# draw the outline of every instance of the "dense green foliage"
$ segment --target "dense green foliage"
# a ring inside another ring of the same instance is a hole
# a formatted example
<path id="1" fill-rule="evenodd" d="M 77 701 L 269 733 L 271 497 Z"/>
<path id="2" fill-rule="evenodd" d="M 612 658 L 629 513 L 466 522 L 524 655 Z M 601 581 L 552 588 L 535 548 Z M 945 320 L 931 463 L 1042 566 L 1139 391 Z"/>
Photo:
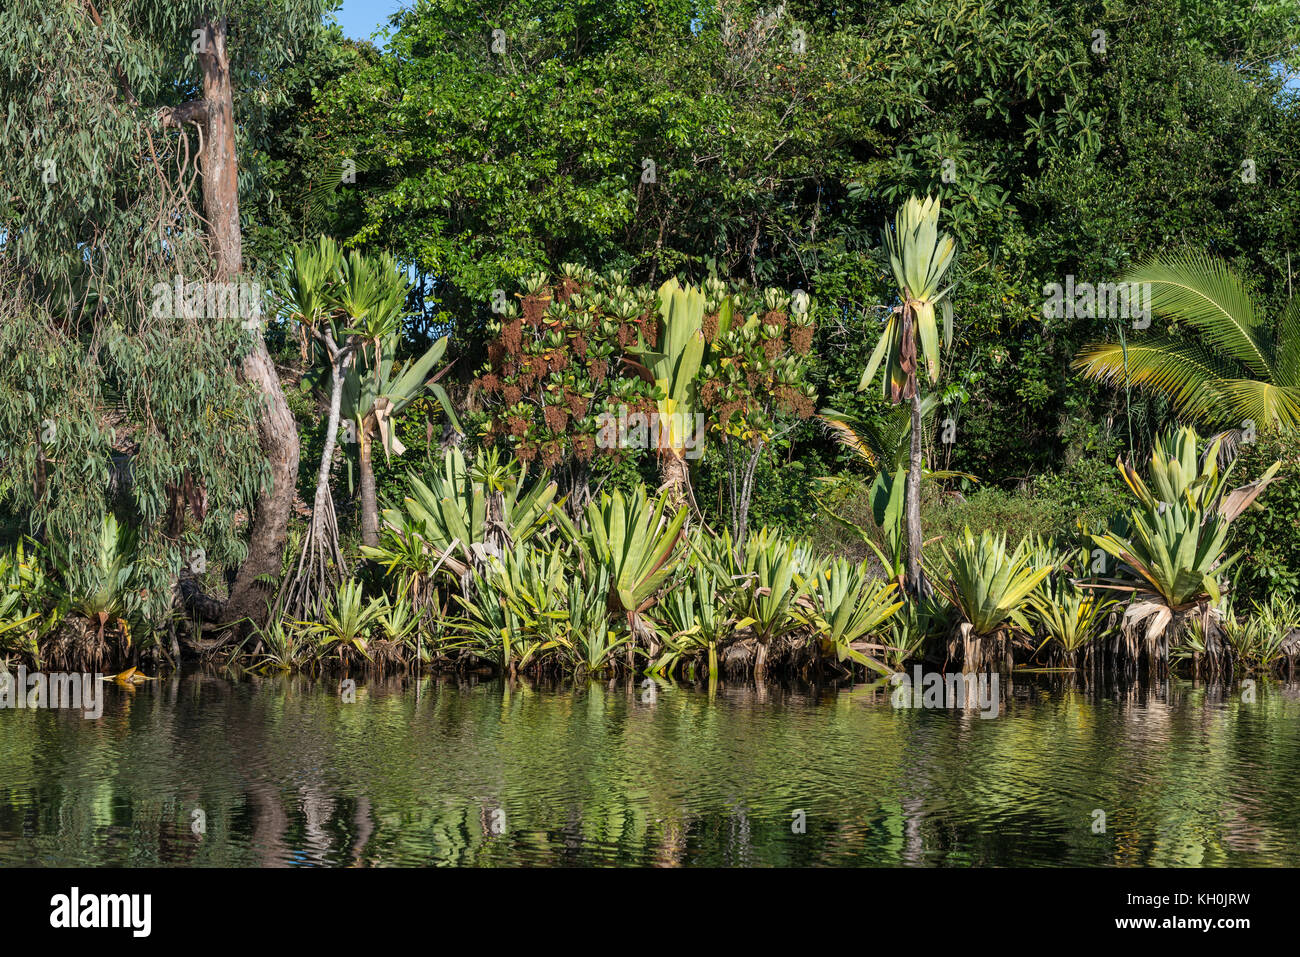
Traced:
<path id="1" fill-rule="evenodd" d="M 102 14 L 74 1 L 20 2 L 0 13 L 0 457 L 4 649 L 61 660 L 179 650 L 168 629 L 187 581 L 218 594 L 246 551 L 251 510 L 270 473 L 256 441 L 257 394 L 235 374 L 261 327 L 244 315 L 209 315 L 189 290 L 214 275 L 192 132 L 165 122 L 198 88 L 191 28 L 200 17 L 229 17 L 248 301 L 290 277 L 285 254 L 323 234 L 343 244 L 334 361 L 346 392 L 334 404 L 359 441 L 338 444 L 326 340 L 299 348 L 308 312 L 288 310 L 265 329 L 301 438 L 299 506 L 290 545 L 330 552 L 299 621 L 274 621 L 247 645 L 263 664 L 493 664 L 505 670 L 764 670 L 769 659 L 846 674 L 946 652 L 1032 654 L 1053 638 L 1066 655 L 1120 635 L 1128 661 L 1196 632 L 1196 662 L 1260 640 L 1232 628 L 1254 599 L 1269 622 L 1291 614 L 1266 602 L 1300 592 L 1300 497 L 1293 441 L 1269 430 L 1294 423 L 1293 395 L 1209 416 L 1184 379 L 1146 392 L 1129 351 L 1199 356 L 1203 339 L 1270 386 L 1293 391 L 1297 316 L 1292 260 L 1300 239 L 1298 23 L 1290 4 L 1218 0 L 919 0 L 841 5 L 554 0 L 481 7 L 454 0 L 419 0 L 396 16 L 385 48 L 349 42 L 320 19 L 329 2 L 106 2 Z M 1242 409 L 1267 413 L 1224 441 L 1252 479 L 1282 465 L 1260 506 L 1225 518 L 1216 500 L 1147 502 L 1113 460 L 1144 461 L 1184 419 L 1220 427 Z M 682 436 L 598 455 L 601 412 L 700 413 L 703 455 L 688 455 Z M 1160 286 L 1150 327 L 1098 309 L 1045 309 L 1051 284 L 1112 283 L 1126 276 Z M 1213 321 L 1150 262 L 1200 263 L 1236 319 Z M 943 210 L 937 258 L 911 262 L 912 196 Z M 920 377 L 918 494 L 900 499 L 912 426 L 895 408 Z M 898 609 L 887 592 L 909 554 L 943 587 Z M 1141 634 L 1081 584 L 1083 577 L 1153 605 Z M 348 288 L 371 261 L 392 281 L 381 305 Z M 1087 344 L 1103 344 L 1111 368 L 1099 383 L 1070 366 Z M 536 494 L 526 547 L 503 511 Z M 902 548 L 902 506 L 919 508 L 925 542 Z M 1091 546 L 1124 567 L 1084 571 L 1076 556 Z M 618 541 L 654 542 L 648 557 L 619 553 Z M 446 347 L 448 389 L 427 388 Z M 1267 345 L 1267 369 L 1234 347 Z M 881 368 L 886 392 L 861 387 Z"/>
<path id="2" fill-rule="evenodd" d="M 889 302 L 886 274 L 873 254 L 879 223 L 912 191 L 942 196 L 962 250 L 954 299 L 959 347 L 945 371 L 944 404 L 960 425 L 951 465 L 998 481 L 1043 472 L 1127 434 L 1123 403 L 1070 377 L 1067 363 L 1083 342 L 1115 337 L 1113 324 L 1100 319 L 1044 320 L 1041 287 L 1070 275 L 1101 282 L 1171 243 L 1214 250 L 1277 291 L 1285 282 L 1298 222 L 1291 146 L 1300 134 L 1293 101 L 1274 65 L 1295 57 L 1296 24 L 1282 3 L 1254 5 L 1163 0 L 1152 3 L 970 3 L 786 4 L 781 20 L 764 19 L 754 4 L 727 4 L 702 12 L 687 4 L 507 4 L 487 14 L 456 3 L 422 3 L 401 16 L 387 51 L 363 55 L 323 91 L 317 105 L 325 143 L 281 189 L 305 194 L 350 159 L 357 182 L 332 189 L 333 206 L 310 222 L 395 249 L 430 279 L 429 317 L 455 318 L 463 347 L 480 348 L 493 290 L 569 261 L 625 268 L 646 282 L 679 269 L 699 280 L 710 269 L 759 284 L 813 290 L 830 316 L 818 336 L 827 404 L 850 413 L 879 408 L 874 397 L 849 395 L 851 376 L 865 365 L 863 308 Z M 1139 398 L 1134 414 L 1140 447 L 1167 418 L 1167 412 Z M 655 161 L 655 183 L 641 182 L 645 159 Z M 1095 29 L 1107 32 L 1104 53 L 1093 52 Z M 493 29 L 504 31 L 503 53 L 492 52 Z M 1243 182 L 1242 162 L 1253 161 L 1254 182 Z"/>

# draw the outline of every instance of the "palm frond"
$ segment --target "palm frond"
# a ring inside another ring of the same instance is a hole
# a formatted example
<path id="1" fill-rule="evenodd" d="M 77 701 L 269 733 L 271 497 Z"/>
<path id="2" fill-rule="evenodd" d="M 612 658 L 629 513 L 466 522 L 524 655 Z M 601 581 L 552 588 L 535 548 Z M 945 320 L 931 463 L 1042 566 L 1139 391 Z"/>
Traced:
<path id="1" fill-rule="evenodd" d="M 1152 285 L 1152 311 L 1187 322 L 1213 346 L 1248 368 L 1256 376 L 1273 382 L 1274 372 L 1273 359 L 1263 334 L 1262 319 L 1239 277 L 1224 263 L 1195 253 L 1153 257 L 1125 275 L 1124 282 Z"/>
<path id="2" fill-rule="evenodd" d="M 1276 382 L 1290 386 L 1300 386 L 1300 296 L 1291 299 L 1278 320 L 1276 335 Z"/>
<path id="3" fill-rule="evenodd" d="M 1287 429 L 1300 426 L 1300 387 L 1276 385 L 1251 379 L 1234 378 L 1221 380 L 1217 386 L 1220 392 L 1230 400 L 1232 407 L 1242 420 L 1250 419 L 1259 425 Z"/>
<path id="4" fill-rule="evenodd" d="M 1073 368 L 1089 378 L 1119 387 L 1128 384 L 1149 389 L 1167 396 L 1180 414 L 1209 421 L 1220 421 L 1231 418 L 1231 412 L 1225 411 L 1217 383 L 1235 372 L 1229 365 L 1198 345 L 1161 338 L 1125 347 L 1118 343 L 1097 343 L 1084 348 L 1072 363 Z"/>

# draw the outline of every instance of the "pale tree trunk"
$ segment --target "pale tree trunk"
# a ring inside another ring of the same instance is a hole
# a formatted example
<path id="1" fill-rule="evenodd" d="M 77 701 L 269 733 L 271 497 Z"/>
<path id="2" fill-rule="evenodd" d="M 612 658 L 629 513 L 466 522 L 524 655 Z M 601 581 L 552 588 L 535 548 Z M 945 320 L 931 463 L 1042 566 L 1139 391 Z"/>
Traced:
<path id="1" fill-rule="evenodd" d="M 748 515 L 752 499 L 756 470 L 766 443 L 760 440 L 751 451 L 739 479 L 738 495 L 733 492 L 733 519 L 735 539 L 734 544 L 738 560 L 743 560 L 745 546 L 748 533 Z M 736 482 L 734 468 L 732 483 Z"/>
<path id="2" fill-rule="evenodd" d="M 331 391 L 325 440 L 318 472 L 318 479 L 315 495 L 317 501 L 330 497 L 329 478 L 334 450 L 337 444 L 337 436 L 341 415 L 342 392 L 349 354 L 344 350 L 334 351 L 331 347 Z"/>
<path id="3" fill-rule="evenodd" d="M 744 461 L 738 461 L 731 439 L 725 442 L 728 471 L 727 489 L 730 512 L 730 525 L 733 537 L 733 550 L 738 561 L 743 560 L 745 543 L 748 531 L 748 514 L 752 497 L 754 476 L 764 444 L 761 440 Z"/>
<path id="4" fill-rule="evenodd" d="M 328 593 L 339 585 L 346 572 L 344 559 L 340 549 L 337 522 L 329 481 L 333 455 L 336 446 L 344 380 L 353 348 L 350 343 L 339 350 L 329 333 L 320 336 L 331 365 L 331 393 L 326 432 L 318 473 L 310 525 L 305 536 L 294 572 L 284 579 L 275 604 L 277 611 L 296 618 L 308 618 L 318 613 Z"/>
<path id="5" fill-rule="evenodd" d="M 246 618 L 259 623 L 266 618 L 268 586 L 257 581 L 262 576 L 278 579 L 294 500 L 300 450 L 296 426 L 260 329 L 240 371 L 244 379 L 255 387 L 262 399 L 257 426 L 261 447 L 271 469 L 271 484 L 260 493 L 251 521 L 247 555 L 231 587 L 223 618 L 230 622 Z M 227 25 L 224 18 L 199 24 L 206 34 L 204 48 L 197 54 L 202 73 L 203 101 L 170 111 L 164 119 L 176 125 L 195 120 L 201 124 L 204 143 L 200 157 L 203 200 L 217 279 L 229 281 L 242 271 L 236 132 L 233 114 L 233 93 L 227 49 Z"/>
<path id="6" fill-rule="evenodd" d="M 921 562 L 922 546 L 922 534 L 920 508 L 920 499 L 922 456 L 922 424 L 921 401 L 918 390 L 911 398 L 911 420 L 910 459 L 905 490 L 905 514 L 907 541 L 907 574 L 909 591 L 916 597 L 924 596 L 928 590 Z"/>
<path id="7" fill-rule="evenodd" d="M 379 547 L 379 522 L 376 483 L 373 465 L 373 439 L 367 422 L 358 438 L 360 443 L 359 456 L 362 543 L 367 546 Z"/>

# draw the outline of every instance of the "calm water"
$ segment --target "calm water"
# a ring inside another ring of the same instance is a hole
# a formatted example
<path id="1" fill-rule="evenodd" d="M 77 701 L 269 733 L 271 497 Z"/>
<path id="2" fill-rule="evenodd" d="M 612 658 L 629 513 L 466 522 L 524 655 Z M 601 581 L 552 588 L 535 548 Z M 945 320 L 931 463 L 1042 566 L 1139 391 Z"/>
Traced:
<path id="1" fill-rule="evenodd" d="M 191 673 L 130 690 L 110 686 L 103 716 L 91 721 L 71 712 L 0 710 L 0 864 L 81 865 L 856 865 L 1300 865 L 1300 686 L 1261 684 L 1255 704 L 1242 703 L 1240 691 L 1179 682 L 1147 688 L 1068 690 L 1043 677 L 1003 681 L 1001 714 L 992 720 L 962 711 L 894 710 L 886 688 L 722 687 L 712 699 L 703 689 L 618 683 L 552 687 L 445 681 L 359 681 L 355 703 L 341 702 L 336 682 L 286 678 L 244 681 Z M 1106 813 L 1106 833 L 1093 834 L 1094 808 Z M 193 834 L 194 811 L 203 811 L 206 833 Z M 793 833 L 801 810 L 806 833 Z"/>

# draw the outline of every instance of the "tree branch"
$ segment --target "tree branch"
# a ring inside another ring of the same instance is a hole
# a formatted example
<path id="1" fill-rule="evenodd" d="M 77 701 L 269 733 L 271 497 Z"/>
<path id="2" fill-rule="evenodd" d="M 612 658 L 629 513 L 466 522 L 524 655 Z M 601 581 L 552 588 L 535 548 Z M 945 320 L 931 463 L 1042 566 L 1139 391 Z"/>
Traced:
<path id="1" fill-rule="evenodd" d="M 179 128 L 188 123 L 205 123 L 208 117 L 209 109 L 209 102 L 205 99 L 192 101 L 173 107 L 162 107 L 159 113 L 160 119 L 165 127 L 174 127 Z"/>

